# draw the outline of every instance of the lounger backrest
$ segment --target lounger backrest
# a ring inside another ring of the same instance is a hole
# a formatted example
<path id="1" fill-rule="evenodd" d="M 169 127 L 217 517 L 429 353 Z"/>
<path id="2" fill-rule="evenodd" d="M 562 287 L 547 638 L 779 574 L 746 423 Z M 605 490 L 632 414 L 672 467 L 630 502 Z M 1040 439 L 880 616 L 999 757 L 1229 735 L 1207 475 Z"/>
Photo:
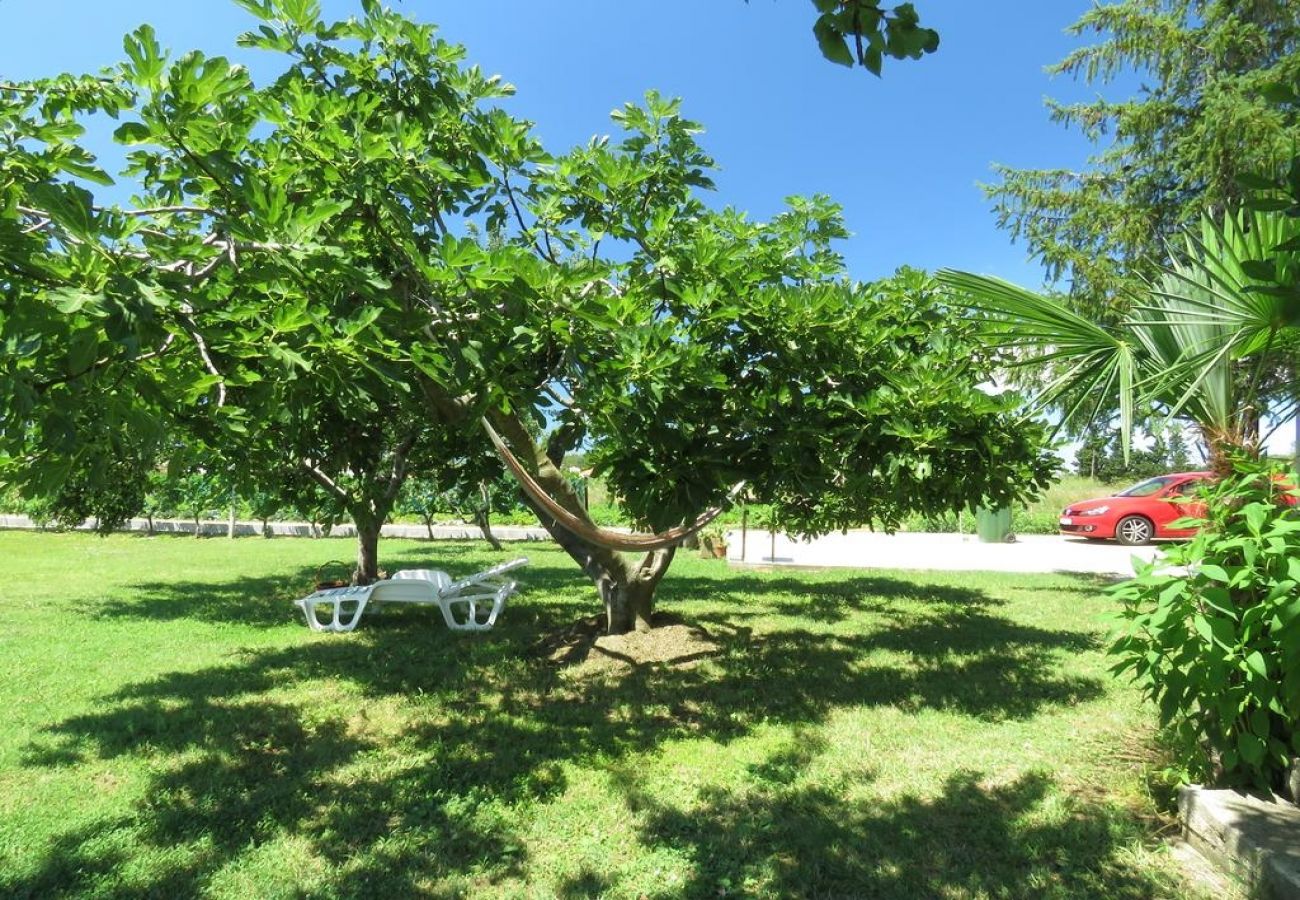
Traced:
<path id="1" fill-rule="evenodd" d="M 444 586 L 439 589 L 449 592 L 457 591 L 476 584 L 493 579 L 506 572 L 525 565 L 529 562 L 527 557 L 522 557 L 499 565 L 492 568 Z"/>

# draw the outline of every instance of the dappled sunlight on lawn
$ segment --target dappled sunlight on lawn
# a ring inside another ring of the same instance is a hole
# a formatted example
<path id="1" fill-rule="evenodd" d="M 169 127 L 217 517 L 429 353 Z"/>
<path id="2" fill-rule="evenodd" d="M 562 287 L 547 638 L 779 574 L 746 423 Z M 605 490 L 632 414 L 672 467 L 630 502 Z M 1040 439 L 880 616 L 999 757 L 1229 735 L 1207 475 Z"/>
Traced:
<path id="1" fill-rule="evenodd" d="M 1123 740 L 1144 717 L 1133 696 L 1107 681 L 1094 619 L 1103 607 L 1091 588 L 1056 600 L 1065 579 L 972 579 L 735 572 L 721 564 L 682 559 L 663 587 L 662 608 L 709 645 L 703 651 L 593 668 L 556 654 L 557 640 L 595 612 L 592 590 L 560 553 L 531 544 L 523 591 L 490 634 L 452 634 L 427 610 L 385 611 L 350 635 L 314 635 L 288 615 L 295 585 L 312 572 L 313 541 L 275 549 L 249 539 L 241 572 L 221 576 L 202 556 L 230 552 L 209 541 L 181 548 L 197 561 L 181 579 L 145 576 L 145 561 L 120 575 L 128 600 L 83 620 L 54 600 L 43 614 L 69 618 L 68 641 L 107 627 L 132 630 L 157 655 L 153 673 L 123 677 L 114 658 L 101 661 L 89 700 L 51 697 L 39 723 L 4 736 L 11 768 L 0 772 L 0 893 L 39 896 L 61 893 L 249 895 L 303 892 L 334 896 L 519 893 L 675 897 L 735 892 L 780 895 L 981 896 L 1037 890 L 1086 896 L 1146 896 L 1172 885 L 1166 859 L 1145 849 L 1150 827 L 1132 805 L 1138 771 L 1089 759 L 1089 739 Z M 478 546 L 401 543 L 389 548 L 384 561 L 471 571 L 494 558 Z M 113 773 L 131 788 L 48 817 L 38 807 L 95 772 Z M 240 627 L 205 634 L 204 654 L 189 654 L 179 638 L 222 616 Z M 1089 777 L 1112 786 L 1100 799 L 1075 803 L 1066 784 Z M 28 547 L 63 553 L 76 538 L 24 536 Z"/>

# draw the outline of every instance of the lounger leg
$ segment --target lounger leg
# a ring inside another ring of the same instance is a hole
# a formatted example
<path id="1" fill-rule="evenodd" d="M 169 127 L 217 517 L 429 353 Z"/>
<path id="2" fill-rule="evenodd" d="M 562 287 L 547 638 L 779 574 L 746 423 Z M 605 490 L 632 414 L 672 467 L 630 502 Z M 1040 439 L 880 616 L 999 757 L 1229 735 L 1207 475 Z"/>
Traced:
<path id="1" fill-rule="evenodd" d="M 316 601 L 308 599 L 300 603 L 310 629 L 317 632 L 325 632 L 334 630 L 332 622 L 322 622 L 318 608 L 321 602 L 329 602 L 333 608 L 337 606 L 331 601 Z"/>
<path id="2" fill-rule="evenodd" d="M 481 631 L 492 628 L 507 599 L 517 587 L 517 582 L 502 582 L 500 576 L 506 572 L 527 564 L 527 558 L 519 558 L 459 581 L 454 582 L 439 589 L 437 601 L 448 629 Z M 452 610 L 452 604 L 465 603 L 466 613 L 464 621 L 458 621 Z M 484 621 L 479 621 L 479 605 L 482 601 L 488 616 Z M 491 600 L 491 608 L 486 610 L 487 602 Z"/>
<path id="3" fill-rule="evenodd" d="M 331 598 L 332 609 L 331 614 L 331 619 L 328 625 L 323 625 L 321 629 L 334 633 L 344 633 L 354 630 L 360 619 L 367 602 L 366 598 L 355 600 L 348 598 Z M 344 603 L 356 602 L 356 608 L 349 617 L 343 607 Z"/>
<path id="4" fill-rule="evenodd" d="M 486 620 L 478 626 L 483 630 L 489 629 L 494 626 L 497 618 L 504 606 L 507 598 L 512 594 L 516 586 L 516 583 L 510 582 L 499 589 L 493 599 L 492 607 Z"/>
<path id="5" fill-rule="evenodd" d="M 507 598 L 513 594 L 517 586 L 517 582 L 510 582 L 502 587 L 498 592 L 494 600 L 492 608 L 484 627 L 489 628 L 493 627 L 506 602 Z"/>
<path id="6" fill-rule="evenodd" d="M 304 599 L 299 604 L 312 631 L 320 632 L 345 633 L 355 629 L 368 602 L 368 597 L 353 601 L 349 598 L 329 598 L 321 600 Z M 327 603 L 331 607 L 328 622 L 322 622 L 318 610 L 318 604 Z M 343 609 L 344 602 L 356 602 L 356 608 L 349 616 Z"/>
<path id="7" fill-rule="evenodd" d="M 368 602 L 368 597 L 355 601 L 357 606 L 350 618 L 346 623 L 340 624 L 340 615 L 343 601 L 338 601 L 336 605 L 333 631 L 340 633 L 345 632 L 349 632 L 355 629 Z"/>
<path id="8" fill-rule="evenodd" d="M 323 629 L 316 616 L 315 604 L 310 600 L 305 598 L 300 600 L 296 604 L 304 615 L 306 622 L 311 630 L 316 631 L 322 631 Z"/>
<path id="9" fill-rule="evenodd" d="M 463 631 L 485 631 L 493 627 L 507 599 L 515 589 L 516 584 L 512 582 L 501 586 L 494 593 L 444 599 L 438 602 L 448 629 Z M 454 604 L 464 604 L 466 611 L 464 622 L 458 620 L 452 610 Z M 491 601 L 491 607 L 487 611 L 486 620 L 480 621 L 478 611 L 480 601 L 486 605 L 487 601 Z"/>
<path id="10" fill-rule="evenodd" d="M 451 609 L 452 601 L 446 600 L 439 600 L 438 605 L 448 628 L 454 630 L 460 630 L 461 627 L 453 616 Z"/>

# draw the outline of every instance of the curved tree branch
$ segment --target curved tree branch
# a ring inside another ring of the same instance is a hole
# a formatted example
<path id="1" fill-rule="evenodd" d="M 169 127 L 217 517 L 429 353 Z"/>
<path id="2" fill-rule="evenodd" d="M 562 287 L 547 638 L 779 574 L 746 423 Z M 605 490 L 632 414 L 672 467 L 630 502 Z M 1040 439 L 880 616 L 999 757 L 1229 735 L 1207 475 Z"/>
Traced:
<path id="1" fill-rule="evenodd" d="M 631 552 L 649 552 L 671 548 L 705 527 L 724 511 L 725 504 L 707 510 L 690 523 L 659 533 L 622 533 L 600 528 L 582 520 L 557 502 L 541 487 L 508 447 L 489 421 L 483 417 L 481 423 L 503 461 L 519 482 L 524 492 L 561 526 L 591 544 L 608 549 Z M 743 481 L 736 484 L 728 494 L 728 503 L 738 495 L 745 485 Z"/>

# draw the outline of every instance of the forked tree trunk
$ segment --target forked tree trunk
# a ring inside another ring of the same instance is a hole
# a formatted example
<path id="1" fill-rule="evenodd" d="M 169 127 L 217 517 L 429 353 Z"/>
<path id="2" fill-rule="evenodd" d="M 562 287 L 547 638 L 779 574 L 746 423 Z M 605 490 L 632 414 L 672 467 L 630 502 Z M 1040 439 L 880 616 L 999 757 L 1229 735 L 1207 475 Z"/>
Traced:
<path id="1" fill-rule="evenodd" d="M 542 526 L 593 581 L 605 606 L 608 633 L 614 634 L 651 628 L 656 590 L 673 559 L 675 548 L 650 552 L 636 563 L 616 551 L 588 543 L 560 525 L 523 491 L 523 500 L 537 515 Z M 558 460 L 552 460 L 533 438 L 515 413 L 489 413 L 493 425 L 526 464 L 531 461 L 535 479 L 544 491 L 569 512 L 590 523 L 590 518 L 569 481 L 560 470 Z M 428 379 L 421 379 L 420 386 L 434 414 L 445 424 L 465 425 L 477 414 L 469 404 L 448 394 L 443 387 Z"/>
<path id="2" fill-rule="evenodd" d="M 341 486 L 309 459 L 302 459 L 301 464 L 304 471 L 339 502 L 352 518 L 356 532 L 358 545 L 357 562 L 352 578 L 353 585 L 368 585 L 379 579 L 378 544 L 383 524 L 388 518 L 405 478 L 408 457 L 420 433 L 414 430 L 390 450 L 391 469 L 381 489 L 368 491 L 360 488 L 354 493 Z"/>
<path id="3" fill-rule="evenodd" d="M 566 529 L 544 512 L 533 507 L 540 521 L 558 544 L 575 560 L 594 583 L 605 610 L 607 634 L 620 634 L 632 631 L 647 631 L 652 628 L 657 588 L 673 559 L 676 548 L 650 552 L 637 561 L 623 554 L 589 544 Z M 525 495 L 525 503 L 534 506 Z M 549 488 L 539 477 L 539 483 Z"/>
<path id="4" fill-rule="evenodd" d="M 605 609 L 607 633 L 614 634 L 651 630 L 657 588 L 673 559 L 676 548 L 648 552 L 638 559 L 587 542 L 559 524 L 524 491 L 522 497 L 551 536 L 593 581 Z M 502 416 L 493 424 L 517 449 L 532 448 L 531 456 L 536 468 L 535 477 L 541 487 L 567 510 L 589 522 L 589 517 L 572 485 L 555 463 L 532 440 L 518 419 Z"/>
<path id="5" fill-rule="evenodd" d="M 675 553 L 675 547 L 667 550 L 649 553 L 637 565 L 628 565 L 623 579 L 607 579 L 597 584 L 606 608 L 607 632 L 613 634 L 625 633 L 633 630 L 646 631 L 653 627 L 652 621 L 658 584 L 667 570 Z"/>

